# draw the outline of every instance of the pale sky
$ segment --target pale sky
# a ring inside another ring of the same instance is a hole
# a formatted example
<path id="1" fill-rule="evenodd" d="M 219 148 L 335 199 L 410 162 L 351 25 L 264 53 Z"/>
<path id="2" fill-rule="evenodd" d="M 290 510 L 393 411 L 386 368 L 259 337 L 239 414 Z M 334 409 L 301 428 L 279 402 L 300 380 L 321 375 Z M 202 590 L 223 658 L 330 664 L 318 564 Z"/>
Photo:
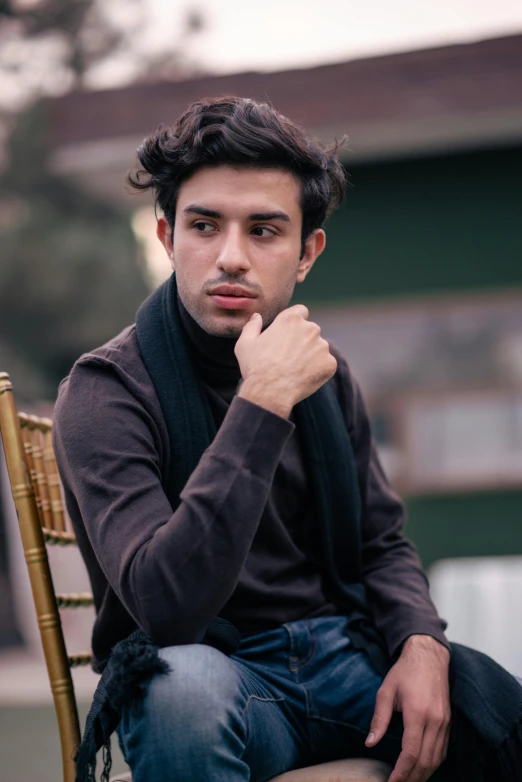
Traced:
<path id="1" fill-rule="evenodd" d="M 185 42 L 184 49 L 191 60 L 209 72 L 226 73 L 250 70 L 275 70 L 296 67 L 305 67 L 395 51 L 408 50 L 522 32 L 522 0 L 260 0 L 256 3 L 239 0 L 148 0 L 144 13 L 139 13 L 139 32 L 133 35 L 134 51 L 165 51 L 178 45 L 185 17 L 190 9 L 197 9 L 205 19 L 206 29 Z M 89 81 L 90 87 L 101 88 L 123 84 L 140 74 L 137 59 L 123 55 L 96 69 Z M 129 0 L 99 0 L 103 12 L 117 20 L 122 27 L 131 25 L 134 18 Z"/>
<path id="2" fill-rule="evenodd" d="M 256 3 L 245 0 L 95 0 L 98 12 L 118 28 L 126 31 L 125 45 L 104 62 L 92 67 L 85 85 L 98 90 L 126 84 L 142 76 L 144 64 L 152 53 L 162 55 L 182 48 L 185 58 L 206 72 L 225 73 L 252 70 L 273 70 L 304 67 L 403 50 L 409 50 L 522 32 L 522 0 L 260 0 Z M 63 41 L 58 34 L 49 34 L 36 41 L 4 40 L 0 42 L 0 105 L 9 109 L 21 108 L 27 98 L 41 94 L 60 94 L 70 88 L 71 76 L 60 66 Z M 183 35 L 187 13 L 197 9 L 205 21 L 205 30 L 188 38 Z M 39 0 L 18 0 L 19 3 L 31 4 Z"/>
<path id="3" fill-rule="evenodd" d="M 190 50 L 205 65 L 219 73 L 253 69 L 268 70 L 325 63 L 378 53 L 438 45 L 442 43 L 464 41 L 522 31 L 522 0 L 259 0 L 253 3 L 242 0 L 179 0 L 149 0 L 156 42 L 172 39 L 184 10 L 189 7 L 196 7 L 208 21 L 208 30 L 193 40 Z"/>

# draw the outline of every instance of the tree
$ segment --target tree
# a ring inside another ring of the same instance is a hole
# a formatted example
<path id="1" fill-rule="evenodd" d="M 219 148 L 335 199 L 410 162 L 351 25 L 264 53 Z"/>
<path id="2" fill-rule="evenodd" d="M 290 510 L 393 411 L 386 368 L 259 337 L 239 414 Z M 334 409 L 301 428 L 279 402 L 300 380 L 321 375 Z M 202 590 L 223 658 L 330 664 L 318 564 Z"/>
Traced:
<path id="1" fill-rule="evenodd" d="M 168 52 L 140 46 L 141 33 L 147 13 L 147 0 L 0 0 L 0 120 L 10 132 L 0 184 L 0 369 L 10 371 L 19 392 L 32 399 L 54 399 L 58 383 L 81 353 L 101 344 L 134 319 L 136 308 L 148 292 L 137 262 L 138 252 L 126 212 L 86 193 L 66 179 L 49 173 L 46 164 L 48 153 L 46 145 L 47 96 L 75 88 L 88 88 L 103 65 L 125 57 L 133 66 L 127 73 L 128 81 L 180 75 L 190 69 L 183 44 L 203 26 L 198 12 L 190 11 Z"/>
<path id="2" fill-rule="evenodd" d="M 0 366 L 12 374 L 17 389 L 27 397 L 54 399 L 59 382 L 79 355 L 104 342 L 134 320 L 136 309 L 148 292 L 137 261 L 137 248 L 126 213 L 87 194 L 68 181 L 47 172 L 45 140 L 46 104 L 40 102 L 22 116 L 10 140 L 8 166 L 0 180 L 0 212 L 7 217 L 0 231 Z"/>
<path id="3" fill-rule="evenodd" d="M 0 0 L 0 110 L 7 112 L 18 111 L 33 101 L 45 96 L 59 94 L 72 89 L 94 87 L 105 65 L 118 63 L 119 68 L 119 83 L 154 78 L 177 78 L 195 70 L 196 65 L 189 60 L 186 43 L 205 26 L 198 10 L 190 9 L 167 47 L 159 48 L 143 44 L 149 16 L 148 0 Z"/>

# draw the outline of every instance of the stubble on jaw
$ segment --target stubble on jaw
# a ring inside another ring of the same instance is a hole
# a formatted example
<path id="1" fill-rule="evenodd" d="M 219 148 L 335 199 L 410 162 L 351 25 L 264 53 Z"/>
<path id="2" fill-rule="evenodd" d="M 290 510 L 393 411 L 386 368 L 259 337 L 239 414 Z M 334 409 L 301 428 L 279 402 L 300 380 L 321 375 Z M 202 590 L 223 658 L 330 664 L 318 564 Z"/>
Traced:
<path id="1" fill-rule="evenodd" d="M 246 316 L 240 311 L 226 311 L 226 321 L 218 316 L 213 316 L 202 308 L 195 307 L 191 312 L 180 295 L 185 306 L 196 322 L 209 334 L 213 336 L 234 339 L 238 339 L 241 334 L 244 327 L 251 315 Z M 270 313 L 263 316 L 263 331 L 274 321 L 278 314 L 288 307 L 292 294 L 272 304 Z"/>
<path id="2" fill-rule="evenodd" d="M 244 326 L 251 316 L 246 316 L 240 311 L 226 310 L 226 319 L 211 315 L 208 309 L 203 306 L 202 301 L 192 302 L 185 292 L 183 282 L 176 273 L 179 296 L 186 309 L 202 329 L 212 336 L 233 339 L 238 339 L 242 332 Z M 297 280 L 294 280 L 291 290 L 281 291 L 280 295 L 272 302 L 268 313 L 263 313 L 263 331 L 267 328 L 283 310 L 289 306 Z M 242 284 L 241 279 L 227 279 L 212 283 L 212 287 L 218 284 Z M 208 296 L 205 291 L 201 297 Z"/>

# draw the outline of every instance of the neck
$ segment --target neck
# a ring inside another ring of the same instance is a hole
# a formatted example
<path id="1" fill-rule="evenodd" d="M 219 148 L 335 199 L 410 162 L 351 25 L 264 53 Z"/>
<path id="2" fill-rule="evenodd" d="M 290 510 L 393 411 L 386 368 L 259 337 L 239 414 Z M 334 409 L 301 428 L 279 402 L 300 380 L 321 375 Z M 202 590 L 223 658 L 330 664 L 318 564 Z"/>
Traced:
<path id="1" fill-rule="evenodd" d="M 218 388 L 235 388 L 240 380 L 241 375 L 237 359 L 234 353 L 236 338 L 219 337 L 207 333 L 188 312 L 177 293 L 177 304 L 183 328 L 186 334 L 202 380 L 209 385 Z"/>

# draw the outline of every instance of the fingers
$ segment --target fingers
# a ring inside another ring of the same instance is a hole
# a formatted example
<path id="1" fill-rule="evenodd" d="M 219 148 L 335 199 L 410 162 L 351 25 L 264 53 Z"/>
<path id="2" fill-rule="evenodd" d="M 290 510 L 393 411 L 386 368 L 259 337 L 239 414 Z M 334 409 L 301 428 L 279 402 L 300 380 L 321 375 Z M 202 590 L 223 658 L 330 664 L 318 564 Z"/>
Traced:
<path id="1" fill-rule="evenodd" d="M 431 758 L 432 769 L 439 767 L 445 758 L 444 749 L 446 735 L 446 731 L 445 726 L 441 725 L 435 740 L 432 759 Z"/>
<path id="2" fill-rule="evenodd" d="M 432 768 L 438 768 L 444 761 L 447 755 L 450 731 L 451 716 L 449 712 L 435 723 L 435 727 L 439 726 L 434 745 L 432 760 Z"/>
<path id="3" fill-rule="evenodd" d="M 305 305 L 301 304 L 296 304 L 286 310 L 289 313 L 294 312 L 300 315 L 303 319 L 307 320 L 309 316 L 309 310 Z"/>
<path id="4" fill-rule="evenodd" d="M 410 716 L 408 720 L 404 714 L 403 716 L 405 723 L 402 745 L 402 749 L 394 769 L 389 779 L 389 782 L 420 782 L 421 777 L 413 777 L 412 772 L 417 765 L 420 756 L 424 733 L 424 721 L 421 716 L 416 714 Z"/>
<path id="5" fill-rule="evenodd" d="M 440 731 L 436 725 L 430 725 L 424 731 L 421 748 L 418 761 L 411 775 L 411 782 L 426 782 L 436 767 L 440 764 L 440 759 L 436 761 L 437 749 L 437 743 L 439 739 Z"/>
<path id="6" fill-rule="evenodd" d="M 450 731 L 450 723 L 448 719 L 441 726 L 435 747 L 434 758 L 434 762 L 438 765 L 442 764 L 446 758 L 448 750 Z"/>
<path id="7" fill-rule="evenodd" d="M 413 717 L 405 728 L 401 752 L 389 782 L 427 782 L 435 770 L 439 767 L 446 757 L 449 738 L 448 721 L 430 721 L 426 723 L 423 718 Z"/>
<path id="8" fill-rule="evenodd" d="M 255 312 L 243 327 L 240 337 L 241 340 L 246 341 L 250 341 L 256 339 L 261 334 L 263 323 L 261 313 Z"/>
<path id="9" fill-rule="evenodd" d="M 446 759 L 448 752 L 450 737 L 451 724 L 449 724 L 447 728 L 443 746 L 443 761 Z"/>
<path id="10" fill-rule="evenodd" d="M 385 689 L 381 687 L 377 693 L 376 700 L 376 705 L 368 736 L 365 743 L 367 747 L 373 747 L 380 741 L 386 732 L 392 716 L 395 696 L 393 690 Z"/>

